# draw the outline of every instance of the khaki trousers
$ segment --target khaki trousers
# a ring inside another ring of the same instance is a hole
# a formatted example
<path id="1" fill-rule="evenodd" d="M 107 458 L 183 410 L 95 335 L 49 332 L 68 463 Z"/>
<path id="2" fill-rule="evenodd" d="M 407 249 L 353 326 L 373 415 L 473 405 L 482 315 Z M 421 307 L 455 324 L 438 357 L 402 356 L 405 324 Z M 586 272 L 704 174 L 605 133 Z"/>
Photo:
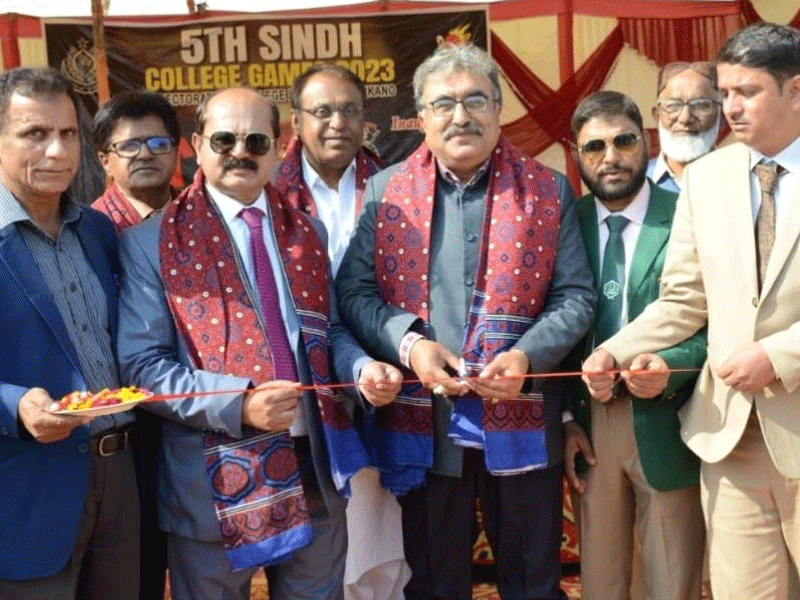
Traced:
<path id="1" fill-rule="evenodd" d="M 785 600 L 789 595 L 790 571 L 800 558 L 800 480 L 787 479 L 776 470 L 764 442 L 755 409 L 753 411 L 741 439 L 732 452 L 719 463 L 703 463 L 701 470 L 702 501 L 707 525 L 710 553 L 710 577 L 714 600 Z"/>
<path id="2" fill-rule="evenodd" d="M 703 523 L 698 486 L 660 492 L 649 485 L 642 470 L 632 423 L 632 411 L 629 399 L 615 399 L 606 404 L 592 402 L 592 440 L 597 462 L 586 474 L 587 488 L 581 499 L 580 541 L 583 600 L 628 600 L 630 596 L 635 536 L 641 545 L 642 561 L 635 563 L 643 570 L 633 578 L 643 580 L 646 595 L 651 600 L 700 600 L 704 538 Z"/>

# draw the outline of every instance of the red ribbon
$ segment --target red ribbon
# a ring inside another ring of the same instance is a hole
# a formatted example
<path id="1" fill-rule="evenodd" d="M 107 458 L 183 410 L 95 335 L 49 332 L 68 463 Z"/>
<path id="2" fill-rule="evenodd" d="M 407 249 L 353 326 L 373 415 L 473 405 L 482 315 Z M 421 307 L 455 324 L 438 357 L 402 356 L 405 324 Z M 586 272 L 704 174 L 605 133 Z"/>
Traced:
<path id="1" fill-rule="evenodd" d="M 619 369 L 593 372 L 581 371 L 541 373 L 503 376 L 493 378 L 489 381 L 525 379 L 541 379 L 571 377 L 587 375 L 618 374 L 625 372 L 634 373 L 675 373 L 700 372 L 700 368 L 684 368 L 680 369 L 656 370 L 625 370 Z M 166 394 L 155 394 L 141 402 L 155 402 L 182 399 L 204 396 L 239 394 L 250 392 L 252 388 L 247 389 L 236 389 Z M 339 383 L 337 384 L 328 384 L 324 387 L 332 389 L 365 386 L 373 384 L 346 383 Z M 460 382 L 480 381 L 487 378 L 475 377 L 455 377 Z M 316 385 L 304 385 L 297 388 L 302 391 L 318 389 Z M 406 379 L 401 383 L 425 383 L 418 379 Z M 428 383 L 442 383 L 439 381 L 433 380 Z"/>

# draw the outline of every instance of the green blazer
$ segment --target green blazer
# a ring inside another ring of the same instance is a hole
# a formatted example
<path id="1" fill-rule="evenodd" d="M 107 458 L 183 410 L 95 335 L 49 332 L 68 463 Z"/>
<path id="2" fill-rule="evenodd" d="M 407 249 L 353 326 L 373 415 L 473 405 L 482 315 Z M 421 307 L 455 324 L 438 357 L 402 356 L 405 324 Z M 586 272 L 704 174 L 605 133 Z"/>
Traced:
<path id="1" fill-rule="evenodd" d="M 670 377 L 667 387 L 659 397 L 648 399 L 632 399 L 632 416 L 641 464 L 649 484 L 656 490 L 671 490 L 698 484 L 699 477 L 699 460 L 681 440 L 677 410 L 689 399 L 698 373 L 675 373 Z M 658 297 L 660 281 L 677 195 L 651 183 L 651 193 L 648 207 L 634 253 L 627 283 L 628 321 L 632 320 L 642 312 L 647 305 Z M 658 353 L 671 368 L 700 368 L 706 359 L 706 330 L 704 329 L 678 345 Z M 591 194 L 578 199 L 577 209 L 580 225 L 596 284 L 599 280 L 599 249 L 596 205 Z M 578 423 L 584 427 L 591 440 L 590 399 L 587 389 L 579 378 L 566 381 L 567 394 L 565 406 L 569 407 Z M 593 351 L 594 325 L 567 359 L 567 368 L 579 370 L 581 362 Z M 585 460 L 579 467 L 586 468 Z"/>

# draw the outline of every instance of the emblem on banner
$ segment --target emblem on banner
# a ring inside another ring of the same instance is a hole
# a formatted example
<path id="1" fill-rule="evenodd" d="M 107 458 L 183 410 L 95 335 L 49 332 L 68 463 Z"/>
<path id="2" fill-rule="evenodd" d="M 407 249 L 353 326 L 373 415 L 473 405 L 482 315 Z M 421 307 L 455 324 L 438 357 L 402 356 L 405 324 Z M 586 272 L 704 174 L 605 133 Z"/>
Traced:
<path id="1" fill-rule="evenodd" d="M 71 46 L 66 57 L 61 61 L 61 71 L 71 82 L 76 92 L 82 94 L 95 94 L 97 91 L 97 82 L 95 58 L 92 52 L 88 47 L 90 42 L 85 38 L 81 38 L 78 42 L 78 47 Z"/>
<path id="2" fill-rule="evenodd" d="M 373 152 L 376 156 L 380 156 L 376 142 L 381 132 L 376 123 L 372 122 L 365 122 L 363 136 L 363 145 Z"/>
<path id="3" fill-rule="evenodd" d="M 607 300 L 611 300 L 615 298 L 619 295 L 620 291 L 620 286 L 618 282 L 612 280 L 607 282 L 603 287 L 603 294 Z"/>
<path id="4" fill-rule="evenodd" d="M 452 29 L 445 35 L 436 35 L 436 41 L 438 47 L 468 44 L 472 37 L 469 31 L 469 25 L 467 24 Z"/>

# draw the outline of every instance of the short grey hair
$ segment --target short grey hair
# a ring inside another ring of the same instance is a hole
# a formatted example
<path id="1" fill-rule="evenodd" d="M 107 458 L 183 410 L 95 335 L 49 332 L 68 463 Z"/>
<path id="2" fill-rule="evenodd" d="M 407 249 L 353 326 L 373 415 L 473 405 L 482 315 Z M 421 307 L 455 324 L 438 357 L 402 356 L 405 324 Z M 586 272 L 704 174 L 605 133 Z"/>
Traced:
<path id="1" fill-rule="evenodd" d="M 459 71 L 463 71 L 475 76 L 485 76 L 489 78 L 493 86 L 495 95 L 494 99 L 497 104 L 502 105 L 502 94 L 500 86 L 500 76 L 498 66 L 488 53 L 472 44 L 441 46 L 422 63 L 416 70 L 413 77 L 413 85 L 415 102 L 418 110 L 423 108 L 422 98 L 423 88 L 428 78 L 436 74 L 449 74 Z"/>

